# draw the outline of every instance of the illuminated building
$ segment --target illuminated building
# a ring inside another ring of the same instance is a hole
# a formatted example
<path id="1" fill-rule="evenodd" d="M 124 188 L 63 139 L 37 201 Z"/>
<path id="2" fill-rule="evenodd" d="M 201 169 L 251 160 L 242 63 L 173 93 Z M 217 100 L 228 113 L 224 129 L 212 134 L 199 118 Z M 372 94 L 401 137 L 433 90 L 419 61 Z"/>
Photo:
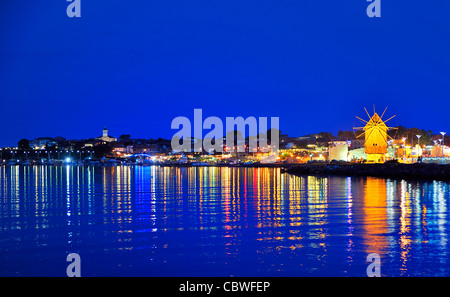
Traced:
<path id="1" fill-rule="evenodd" d="M 343 161 L 347 161 L 348 159 L 348 142 L 346 138 L 341 137 L 331 141 L 329 145 L 329 156 L 328 158 L 331 162 L 332 160 Z"/>
<path id="2" fill-rule="evenodd" d="M 47 147 L 57 147 L 58 145 L 58 144 L 53 138 L 45 137 L 39 137 L 41 138 L 37 138 L 32 141 L 30 141 L 29 146 L 34 149 L 44 149 Z"/>
<path id="3" fill-rule="evenodd" d="M 109 136 L 108 131 L 108 130 L 105 125 L 105 128 L 103 130 L 103 135 L 101 135 L 103 136 L 96 138 L 105 142 L 113 142 L 117 141 L 117 138 Z"/>
<path id="4" fill-rule="evenodd" d="M 393 127 L 387 127 L 386 122 L 396 116 L 394 116 L 385 121 L 381 120 L 386 110 L 386 108 L 381 117 L 374 111 L 374 115 L 371 117 L 365 108 L 366 113 L 369 117 L 369 121 L 366 121 L 358 117 L 356 117 L 366 124 L 364 127 L 356 127 L 353 129 L 362 129 L 365 131 L 356 137 L 358 138 L 365 134 L 365 152 L 367 155 L 367 162 L 376 163 L 382 163 L 386 160 L 388 143 L 387 144 L 388 137 L 391 138 L 386 132 Z"/>

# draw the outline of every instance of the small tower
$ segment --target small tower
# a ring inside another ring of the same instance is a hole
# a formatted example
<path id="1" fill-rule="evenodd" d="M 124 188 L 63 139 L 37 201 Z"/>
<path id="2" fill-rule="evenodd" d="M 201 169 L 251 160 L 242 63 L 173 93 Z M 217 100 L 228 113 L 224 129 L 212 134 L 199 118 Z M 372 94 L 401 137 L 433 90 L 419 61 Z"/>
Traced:
<path id="1" fill-rule="evenodd" d="M 382 118 L 387 108 L 386 108 L 381 117 L 376 113 L 374 107 L 374 115 L 370 116 L 366 109 L 365 110 L 369 118 L 369 121 L 366 121 L 358 117 L 357 118 L 367 124 L 363 127 L 356 127 L 353 129 L 361 129 L 365 131 L 356 137 L 358 138 L 365 134 L 365 152 L 367 155 L 367 161 L 371 163 L 382 163 L 385 161 L 385 157 L 387 153 L 387 149 L 388 145 L 387 143 L 388 137 L 391 138 L 387 133 L 393 127 L 388 127 L 385 123 L 391 119 L 395 117 L 395 115 L 387 120 L 383 122 Z"/>
<path id="2" fill-rule="evenodd" d="M 106 142 L 113 142 L 117 141 L 117 138 L 110 136 L 109 137 L 109 132 L 106 126 L 105 126 L 103 130 L 103 133 L 101 137 L 96 138 L 96 139 Z"/>

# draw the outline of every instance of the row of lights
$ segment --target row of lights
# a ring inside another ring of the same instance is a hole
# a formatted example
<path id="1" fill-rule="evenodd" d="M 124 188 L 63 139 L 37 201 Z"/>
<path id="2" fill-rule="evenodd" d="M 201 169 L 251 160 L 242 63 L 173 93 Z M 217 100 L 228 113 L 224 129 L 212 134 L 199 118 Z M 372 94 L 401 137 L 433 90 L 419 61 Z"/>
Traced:
<path id="1" fill-rule="evenodd" d="M 74 151 L 45 151 L 46 154 L 47 153 L 74 153 Z M 92 153 L 95 151 L 81 151 L 81 153 Z M 13 150 L 12 149 L 11 153 L 16 153 L 19 151 Z M 26 151 L 22 153 L 28 154 L 32 152 Z M 39 153 L 44 152 L 44 151 L 35 151 L 35 153 Z M 80 153 L 79 149 L 78 151 L 75 152 Z"/>
<path id="2" fill-rule="evenodd" d="M 439 141 L 439 145 L 443 146 L 445 145 L 445 138 L 446 132 L 440 132 L 441 136 L 442 134 L 442 139 L 439 139 L 435 141 L 434 142 L 437 146 Z M 421 139 L 422 135 L 416 135 L 416 136 L 418 139 L 418 145 L 420 145 L 420 137 Z M 442 147 L 442 154 L 441 156 L 443 161 L 444 154 L 444 150 Z M 406 138 L 404 137 L 403 136 L 402 141 L 405 142 Z"/>
<path id="3" fill-rule="evenodd" d="M 441 143 L 439 144 L 445 143 L 444 140 L 444 139 L 446 132 L 440 132 L 441 136 L 442 134 L 442 139 L 438 139 L 438 141 Z M 420 145 L 420 137 L 421 139 L 422 135 L 416 135 L 416 136 L 418 139 L 418 145 Z M 403 136 L 402 140 L 404 143 L 407 138 L 405 137 L 404 137 Z M 436 141 L 435 144 L 437 144 Z"/>

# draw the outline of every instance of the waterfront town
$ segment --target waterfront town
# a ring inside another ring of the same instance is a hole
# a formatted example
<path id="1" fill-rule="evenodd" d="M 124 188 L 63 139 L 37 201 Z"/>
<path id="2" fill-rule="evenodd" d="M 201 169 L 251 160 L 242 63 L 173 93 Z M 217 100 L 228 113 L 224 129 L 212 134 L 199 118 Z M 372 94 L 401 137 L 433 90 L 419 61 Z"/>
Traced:
<path id="1" fill-rule="evenodd" d="M 106 165 L 133 164 L 138 165 L 172 165 L 189 166 L 201 165 L 205 166 L 214 165 L 236 166 L 274 164 L 272 165 L 340 162 L 359 163 L 381 163 L 392 161 L 403 163 L 450 163 L 450 140 L 446 140 L 444 132 L 436 133 L 416 128 L 407 128 L 400 126 L 393 129 L 386 129 L 376 135 L 382 135 L 374 141 L 382 143 L 373 143 L 372 136 L 361 137 L 357 131 L 339 131 L 337 135 L 328 132 L 299 136 L 292 136 L 279 132 L 279 150 L 264 153 L 259 149 L 255 152 L 249 152 L 247 144 L 245 152 L 237 152 L 236 147 L 226 146 L 226 136 L 223 140 L 224 146 L 223 152 L 208 151 L 198 152 L 176 152 L 171 150 L 171 141 L 167 139 L 135 139 L 129 135 L 111 136 L 106 126 L 100 136 L 81 140 L 67 139 L 63 137 L 41 137 L 34 139 L 21 139 L 15 147 L 0 148 L 0 164 L 5 165 L 75 164 Z M 383 152 L 376 154 L 371 154 L 370 149 L 374 147 L 378 149 L 384 146 Z M 270 143 L 270 129 L 267 134 Z M 376 155 L 377 161 L 370 157 Z M 192 144 L 197 140 L 191 138 Z M 248 136 L 244 141 L 248 144 Z"/>

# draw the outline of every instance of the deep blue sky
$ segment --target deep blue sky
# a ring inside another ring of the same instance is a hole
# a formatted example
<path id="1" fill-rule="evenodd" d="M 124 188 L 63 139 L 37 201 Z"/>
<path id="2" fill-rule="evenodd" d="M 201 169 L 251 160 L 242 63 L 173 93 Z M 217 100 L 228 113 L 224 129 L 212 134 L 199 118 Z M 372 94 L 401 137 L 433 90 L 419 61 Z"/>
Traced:
<path id="1" fill-rule="evenodd" d="M 295 136 L 324 131 L 352 130 L 356 116 L 365 116 L 364 106 L 371 108 L 375 103 L 380 113 L 388 105 L 387 116 L 398 115 L 390 124 L 450 132 L 448 116 L 450 108 L 450 2 L 446 0 L 426 1 L 382 0 L 382 17 L 378 19 L 366 17 L 366 0 L 226 0 L 132 0 L 82 0 L 81 19 L 67 18 L 66 8 L 69 3 L 63 0 L 0 0 L 0 146 L 15 145 L 20 138 L 32 139 L 41 136 L 62 136 L 75 139 L 99 136 L 105 123 L 113 136 L 130 133 L 132 137 L 170 137 L 176 132 L 170 129 L 171 119 L 181 115 L 193 118 L 193 108 L 203 108 L 204 116 L 245 116 L 279 116 L 281 130 Z"/>

